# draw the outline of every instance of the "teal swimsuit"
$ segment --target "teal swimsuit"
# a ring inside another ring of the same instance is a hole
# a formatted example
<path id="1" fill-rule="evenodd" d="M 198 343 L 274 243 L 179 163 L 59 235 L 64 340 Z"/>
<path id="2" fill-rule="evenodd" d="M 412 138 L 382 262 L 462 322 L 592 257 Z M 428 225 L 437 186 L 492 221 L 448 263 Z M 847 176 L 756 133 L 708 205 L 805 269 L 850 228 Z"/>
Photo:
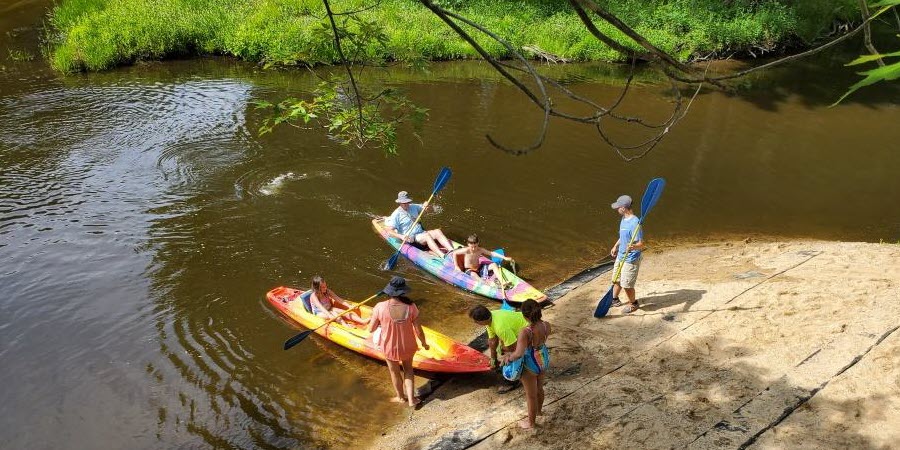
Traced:
<path id="1" fill-rule="evenodd" d="M 524 354 L 524 364 L 525 368 L 536 375 L 539 375 L 549 369 L 550 363 L 550 358 L 549 351 L 546 345 L 546 334 L 547 328 L 546 323 L 542 322 L 544 326 L 545 338 L 545 342 L 536 348 L 531 344 Z M 533 331 L 531 327 L 528 328 L 531 335 L 531 339 L 533 343 Z"/>

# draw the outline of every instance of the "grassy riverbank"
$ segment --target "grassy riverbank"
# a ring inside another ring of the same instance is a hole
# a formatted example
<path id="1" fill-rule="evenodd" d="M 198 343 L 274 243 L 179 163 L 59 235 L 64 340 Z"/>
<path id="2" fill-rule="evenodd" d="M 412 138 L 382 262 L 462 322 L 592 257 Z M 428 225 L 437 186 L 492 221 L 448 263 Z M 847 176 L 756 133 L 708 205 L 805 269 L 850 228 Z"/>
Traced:
<path id="1" fill-rule="evenodd" d="M 49 57 L 54 68 L 61 71 L 100 70 L 136 61 L 200 54 L 226 54 L 252 61 L 333 61 L 335 57 L 327 35 L 321 32 L 324 10 L 320 0 L 63 0 L 50 12 Z M 627 0 L 602 2 L 606 7 L 657 45 L 683 59 L 713 51 L 730 52 L 759 47 L 770 49 L 781 45 L 811 40 L 830 31 L 834 19 L 856 18 L 856 0 Z M 446 0 L 442 3 L 495 31 L 517 47 L 534 46 L 552 54 L 572 60 L 614 60 L 618 55 L 590 35 L 564 0 Z M 366 54 L 397 60 L 419 59 L 443 60 L 475 57 L 474 51 L 426 9 L 413 0 L 382 0 L 378 6 L 359 14 L 384 26 L 385 44 L 362 49 Z M 355 10 L 373 4 L 372 0 L 333 0 L 334 11 Z M 505 50 L 498 44 L 482 40 L 494 55 L 505 56 Z M 613 36 L 622 36 L 598 20 L 598 27 Z"/>

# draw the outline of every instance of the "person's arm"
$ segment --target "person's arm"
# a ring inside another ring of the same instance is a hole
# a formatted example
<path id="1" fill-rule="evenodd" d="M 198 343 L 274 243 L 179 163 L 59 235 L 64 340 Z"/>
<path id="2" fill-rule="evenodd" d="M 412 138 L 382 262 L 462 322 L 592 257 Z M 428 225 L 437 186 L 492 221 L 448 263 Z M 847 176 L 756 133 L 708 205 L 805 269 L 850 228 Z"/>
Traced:
<path id="1" fill-rule="evenodd" d="M 512 361 L 522 357 L 524 354 L 528 346 L 529 337 L 528 333 L 527 328 L 523 328 L 520 332 L 517 341 L 516 349 L 512 353 L 503 355 L 500 359 L 501 363 L 505 365 L 510 361 Z"/>
<path id="2" fill-rule="evenodd" d="M 402 241 L 404 239 L 404 235 L 398 232 L 398 230 L 394 227 L 390 226 L 386 226 L 386 229 L 389 235 L 390 236 L 398 239 Z"/>
<path id="3" fill-rule="evenodd" d="M 619 244 L 620 246 L 620 240 L 622 239 L 617 239 L 616 243 L 613 245 L 610 251 L 610 256 L 615 257 L 618 252 Z"/>
<path id="4" fill-rule="evenodd" d="M 370 334 L 374 332 L 380 325 L 379 316 L 377 313 L 378 309 L 378 304 L 373 308 L 367 330 Z"/>
<path id="5" fill-rule="evenodd" d="M 510 261 L 513 259 L 505 255 L 493 251 L 489 251 L 483 248 L 481 248 L 481 254 L 486 257 L 491 258 L 496 257 L 500 258 L 505 261 Z"/>
<path id="6" fill-rule="evenodd" d="M 497 350 L 499 343 L 499 337 L 488 338 L 488 344 L 490 359 L 490 364 L 492 368 L 497 366 L 498 359 Z"/>
<path id="7" fill-rule="evenodd" d="M 414 330 L 420 342 L 423 349 L 429 350 L 430 348 L 426 340 L 425 334 L 423 329 L 420 323 L 418 315 L 418 308 L 411 304 L 410 308 L 416 307 L 416 314 L 413 320 Z"/>
<path id="8" fill-rule="evenodd" d="M 430 349 L 430 347 L 426 340 L 424 331 L 421 325 L 417 319 L 414 323 L 414 329 L 417 335 L 423 349 L 428 350 Z"/>
<path id="9" fill-rule="evenodd" d="M 464 272 L 464 268 L 460 266 L 457 258 L 455 257 L 459 254 L 465 252 L 466 248 L 458 248 L 460 249 L 453 250 L 448 253 L 453 257 L 453 265 L 455 269 L 459 272 Z"/>
<path id="10" fill-rule="evenodd" d="M 386 217 L 384 221 L 385 229 L 389 236 L 402 240 L 404 236 L 398 232 L 397 227 L 397 212 L 395 211 L 390 215 Z"/>
<path id="11" fill-rule="evenodd" d="M 630 246 L 629 244 L 628 250 L 644 250 L 643 230 L 640 223 L 638 223 L 633 233 L 635 233 L 634 241 Z"/>
<path id="12" fill-rule="evenodd" d="M 347 302 L 347 301 L 340 297 L 330 289 L 329 288 L 328 292 L 331 296 L 333 300 L 333 303 L 338 304 L 344 308 L 344 309 L 348 309 L 351 307 Z"/>

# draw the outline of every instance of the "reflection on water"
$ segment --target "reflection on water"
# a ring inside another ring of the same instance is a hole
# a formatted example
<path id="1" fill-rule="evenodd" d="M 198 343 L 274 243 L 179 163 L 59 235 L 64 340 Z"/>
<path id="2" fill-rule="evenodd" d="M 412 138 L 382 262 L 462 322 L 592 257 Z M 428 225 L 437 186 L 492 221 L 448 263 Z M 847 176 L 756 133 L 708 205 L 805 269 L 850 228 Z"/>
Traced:
<path id="1" fill-rule="evenodd" d="M 531 283 L 546 288 L 604 256 L 613 239 L 617 218 L 607 205 L 622 192 L 639 196 L 650 177 L 667 177 L 667 192 L 647 224 L 648 241 L 684 237 L 713 239 L 720 234 L 765 234 L 872 241 L 900 239 L 900 212 L 885 207 L 885 199 L 898 198 L 898 90 L 890 87 L 860 94 L 838 108 L 824 109 L 851 79 L 838 76 L 827 58 L 754 78 L 754 89 L 701 95 L 686 118 L 650 156 L 626 165 L 587 128 L 554 120 L 546 146 L 523 158 L 492 150 L 483 137 L 489 132 L 509 143 L 527 142 L 539 117 L 531 105 L 479 63 L 437 64 L 428 77 L 399 70 L 379 74 L 402 84 L 416 101 L 432 111 L 419 141 L 408 129 L 400 133 L 401 156 L 385 157 L 380 151 L 343 149 L 317 131 L 284 128 L 259 139 L 255 134 L 260 118 L 247 102 L 254 97 L 280 99 L 316 83 L 308 74 L 292 71 L 264 71 L 231 61 L 210 59 L 150 64 L 107 73 L 58 78 L 39 61 L 9 65 L 0 76 L 0 282 L 0 377 L 6 385 L 0 394 L 4 423 L 0 436 L 12 448 L 144 448 L 196 447 L 245 448 L 347 447 L 403 418 L 404 409 L 383 402 L 390 394 L 384 367 L 313 336 L 286 353 L 280 347 L 297 329 L 266 306 L 264 292 L 277 285 L 306 286 L 313 275 L 322 272 L 341 295 L 358 300 L 381 288 L 390 275 L 378 269 L 391 250 L 372 231 L 369 218 L 392 211 L 397 190 L 408 190 L 416 200 L 424 200 L 440 166 L 451 166 L 455 174 L 426 223 L 458 238 L 477 231 L 487 247 L 505 247 Z M 477 330 L 464 315 L 469 306 L 491 302 L 460 293 L 402 262 L 396 272 L 409 278 L 426 325 L 465 340 Z M 623 67 L 595 65 L 550 67 L 578 92 L 600 99 L 615 99 Z M 623 113 L 661 119 L 672 101 L 654 73 L 642 72 Z M 637 139 L 628 128 L 616 129 L 619 140 Z"/>

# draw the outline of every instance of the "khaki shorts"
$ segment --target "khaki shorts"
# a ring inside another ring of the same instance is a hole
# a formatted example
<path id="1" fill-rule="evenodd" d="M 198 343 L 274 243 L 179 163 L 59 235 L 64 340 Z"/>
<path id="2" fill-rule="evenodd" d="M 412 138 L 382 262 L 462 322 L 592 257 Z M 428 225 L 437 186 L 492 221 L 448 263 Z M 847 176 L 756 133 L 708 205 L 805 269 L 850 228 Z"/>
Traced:
<path id="1" fill-rule="evenodd" d="M 622 268 L 619 283 L 621 287 L 630 289 L 635 287 L 636 282 L 638 275 L 642 257 L 633 262 L 625 262 Z M 612 276 L 615 276 L 614 272 Z"/>

